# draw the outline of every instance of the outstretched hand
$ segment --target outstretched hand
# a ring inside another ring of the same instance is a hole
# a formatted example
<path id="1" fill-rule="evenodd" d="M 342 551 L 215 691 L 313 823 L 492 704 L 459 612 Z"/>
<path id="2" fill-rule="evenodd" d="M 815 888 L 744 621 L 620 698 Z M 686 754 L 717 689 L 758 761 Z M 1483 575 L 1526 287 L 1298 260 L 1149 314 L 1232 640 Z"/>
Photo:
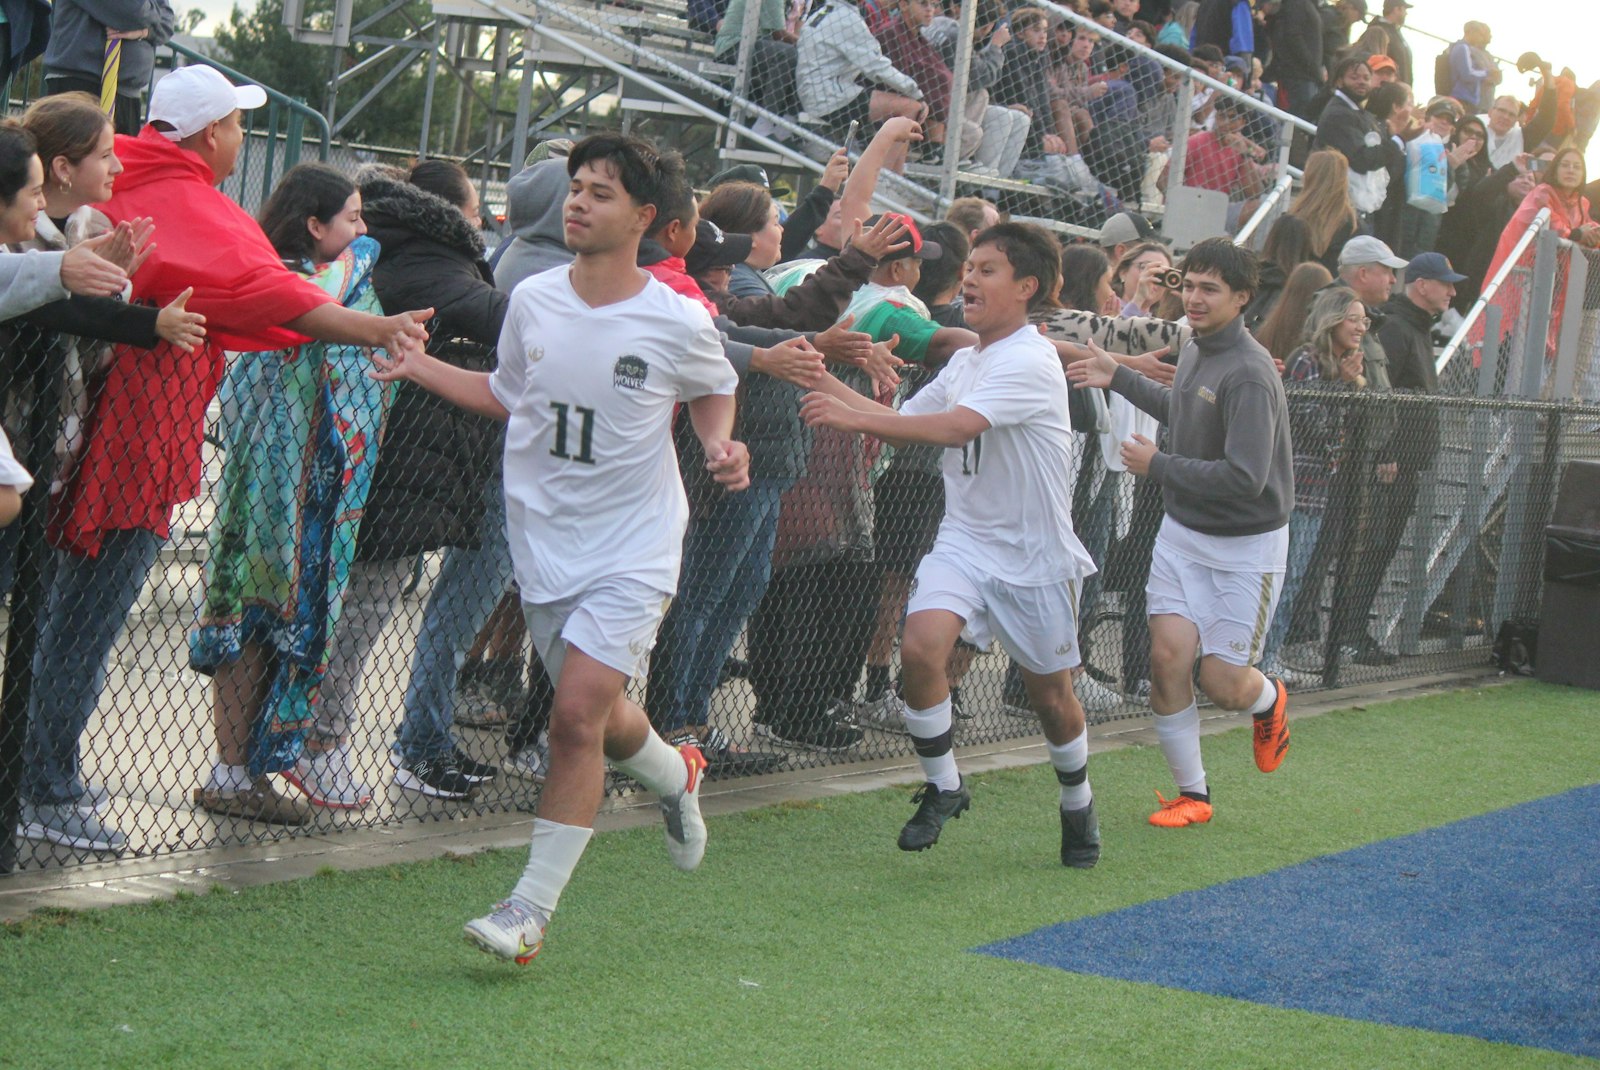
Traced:
<path id="1" fill-rule="evenodd" d="M 742 491 L 750 485 L 749 472 L 750 454 L 744 443 L 734 440 L 714 440 L 704 443 L 707 470 L 711 473 L 715 481 L 728 491 Z"/>
<path id="2" fill-rule="evenodd" d="M 434 310 L 430 308 L 382 318 L 385 326 L 385 336 L 381 344 L 381 352 L 375 348 L 370 356 L 375 369 L 369 372 L 370 377 L 383 383 L 411 379 L 424 352 L 428 336 L 424 324 L 434 316 Z"/>
<path id="3" fill-rule="evenodd" d="M 156 328 L 158 336 L 185 352 L 191 352 L 203 343 L 206 333 L 204 326 L 207 318 L 202 314 L 187 311 L 186 304 L 195 291 L 191 285 L 158 312 Z"/>
<path id="4" fill-rule="evenodd" d="M 1169 346 L 1145 354 L 1125 358 L 1119 362 L 1158 384 L 1170 386 L 1175 378 L 1177 369 L 1175 365 L 1167 363 L 1163 358 L 1172 351 Z"/>
<path id="5" fill-rule="evenodd" d="M 813 388 L 825 373 L 822 355 L 803 336 L 788 339 L 775 346 L 757 351 L 760 360 L 752 362 L 757 371 L 807 389 Z"/>
<path id="6" fill-rule="evenodd" d="M 808 428 L 821 426 L 843 431 L 852 431 L 856 429 L 851 421 L 856 411 L 841 400 L 823 392 L 811 392 L 802 399 L 800 413 L 803 421 Z"/>
<path id="7" fill-rule="evenodd" d="M 89 239 L 66 251 L 61 262 L 60 282 L 69 292 L 87 296 L 114 296 L 120 294 L 128 281 L 128 275 L 121 267 L 102 258 L 96 250 L 109 239 L 110 232 L 98 238 Z"/>
<path id="8" fill-rule="evenodd" d="M 910 246 L 909 229 L 904 218 L 892 213 L 883 213 L 870 230 L 864 230 L 863 221 L 856 221 L 850 244 L 864 254 L 879 261 L 892 253 L 898 252 Z"/>
<path id="9" fill-rule="evenodd" d="M 866 333 L 853 331 L 854 315 L 848 315 L 829 328 L 816 334 L 812 343 L 827 361 L 861 367 L 866 364 L 871 354 L 871 337 Z"/>
<path id="10" fill-rule="evenodd" d="M 894 334 L 888 340 L 872 343 L 870 356 L 864 365 L 864 369 L 880 392 L 894 389 L 901 381 L 897 370 L 904 366 L 905 362 L 894 354 L 893 350 L 898 346 L 900 339 L 899 334 Z"/>
<path id="11" fill-rule="evenodd" d="M 1090 357 L 1068 365 L 1065 370 L 1068 379 L 1078 388 L 1109 388 L 1118 365 L 1117 361 L 1107 352 L 1091 340 L 1087 342 L 1086 346 L 1090 353 Z"/>
<path id="12" fill-rule="evenodd" d="M 1151 460 L 1158 451 L 1156 446 L 1151 440 L 1140 434 L 1134 433 L 1130 439 L 1122 443 L 1120 452 L 1122 460 L 1127 470 L 1137 476 L 1148 476 Z"/>

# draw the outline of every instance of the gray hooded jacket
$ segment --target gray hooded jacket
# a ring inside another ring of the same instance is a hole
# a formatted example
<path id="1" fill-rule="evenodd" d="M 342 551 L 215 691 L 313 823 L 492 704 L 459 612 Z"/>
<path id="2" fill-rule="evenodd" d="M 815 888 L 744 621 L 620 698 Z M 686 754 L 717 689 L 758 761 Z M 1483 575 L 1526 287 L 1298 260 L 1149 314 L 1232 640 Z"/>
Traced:
<path id="1" fill-rule="evenodd" d="M 554 267 L 570 264 L 574 255 L 565 245 L 562 217 L 569 181 L 565 158 L 550 158 L 531 165 L 513 177 L 507 185 L 507 223 L 513 235 L 497 259 L 494 270 L 495 285 L 508 293 L 524 279 Z"/>

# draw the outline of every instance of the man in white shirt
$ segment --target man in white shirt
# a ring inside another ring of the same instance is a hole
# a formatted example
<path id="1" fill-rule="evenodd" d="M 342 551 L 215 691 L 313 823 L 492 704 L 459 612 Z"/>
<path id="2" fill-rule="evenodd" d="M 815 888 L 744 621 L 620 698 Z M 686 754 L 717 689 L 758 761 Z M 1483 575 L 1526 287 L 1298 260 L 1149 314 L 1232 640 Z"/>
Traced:
<path id="1" fill-rule="evenodd" d="M 1048 303 L 1059 284 L 1061 249 L 1055 239 L 1040 227 L 1007 222 L 980 233 L 968 261 L 962 289 L 966 324 L 978 334 L 977 345 L 958 350 L 938 376 L 896 412 L 849 390 L 830 376 L 802 402 L 805 422 L 875 436 L 892 444 L 942 445 L 946 509 L 935 543 L 918 568 L 910 597 L 901 651 L 906 706 L 904 717 L 927 781 L 915 797 L 919 807 L 898 838 L 901 850 L 921 851 L 936 843 L 945 822 L 968 809 L 972 800 L 952 754 L 952 717 L 946 665 L 959 637 L 983 648 L 996 638 L 1022 669 L 1031 703 L 1039 717 L 1059 783 L 1063 865 L 1089 869 L 1100 857 L 1100 839 L 1087 772 L 1087 736 L 1083 711 L 1074 693 L 1071 670 L 1081 663 L 1075 620 L 1078 585 L 1096 568 L 1071 528 L 1071 436 L 1067 388 L 1056 349 L 1028 321 L 1029 312 Z"/>
<path id="2" fill-rule="evenodd" d="M 593 820 L 603 795 L 605 759 L 656 793 L 665 819 L 669 856 L 680 869 L 693 870 L 703 857 L 706 835 L 697 796 L 706 761 L 695 746 L 671 747 L 652 730 L 644 712 L 624 696 L 628 680 L 640 671 L 677 580 L 688 509 L 669 432 L 675 405 L 684 401 L 715 480 L 732 492 L 748 486 L 748 450 L 732 439 L 736 378 L 707 312 L 636 267 L 638 244 L 654 218 L 663 189 L 682 176 L 682 158 L 623 135 L 600 134 L 575 145 L 568 157 L 570 184 L 563 212 L 565 243 L 576 253 L 572 265 L 531 276 L 514 289 L 492 374 L 470 372 L 428 357 L 379 362 L 381 379 L 408 379 L 473 412 L 508 421 L 505 458 L 507 533 L 530 634 L 556 687 L 550 730 L 550 762 L 524 874 L 506 900 L 465 927 L 468 939 L 484 950 L 525 965 L 538 953 L 549 918 L 592 834 Z"/>
<path id="3" fill-rule="evenodd" d="M 1514 162 L 1517 156 L 1524 152 L 1523 128 L 1520 124 L 1521 110 L 1520 102 L 1513 96 L 1506 95 L 1495 99 L 1487 114 L 1487 125 L 1488 141 L 1485 147 L 1492 167 L 1498 169 Z"/>

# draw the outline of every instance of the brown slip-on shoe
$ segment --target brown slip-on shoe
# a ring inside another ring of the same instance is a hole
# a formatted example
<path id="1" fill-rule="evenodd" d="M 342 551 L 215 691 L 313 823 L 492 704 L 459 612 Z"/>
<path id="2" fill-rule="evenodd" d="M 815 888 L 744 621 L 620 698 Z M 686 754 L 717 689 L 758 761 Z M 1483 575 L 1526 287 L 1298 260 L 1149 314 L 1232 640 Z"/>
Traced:
<path id="1" fill-rule="evenodd" d="M 285 797 L 276 791 L 269 777 L 264 775 L 256 778 L 249 788 L 238 792 L 226 793 L 214 788 L 195 788 L 193 794 L 194 802 L 201 808 L 217 815 L 273 824 L 290 825 L 303 825 L 312 822 L 312 810 L 302 801 Z"/>

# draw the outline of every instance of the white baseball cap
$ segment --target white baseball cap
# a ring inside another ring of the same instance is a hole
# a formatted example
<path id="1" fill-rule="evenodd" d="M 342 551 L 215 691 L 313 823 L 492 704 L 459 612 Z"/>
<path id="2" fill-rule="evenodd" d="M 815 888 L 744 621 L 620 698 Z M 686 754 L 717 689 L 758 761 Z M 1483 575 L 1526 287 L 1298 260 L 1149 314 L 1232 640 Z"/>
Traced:
<path id="1" fill-rule="evenodd" d="M 161 121 L 173 126 L 173 131 L 162 131 L 170 140 L 179 141 L 203 130 L 211 123 L 223 119 L 237 109 L 249 110 L 261 107 L 267 102 L 266 92 L 259 86 L 251 84 L 236 86 L 214 68 L 201 64 L 194 64 L 175 69 L 158 80 L 151 95 L 148 116 L 149 122 Z"/>

